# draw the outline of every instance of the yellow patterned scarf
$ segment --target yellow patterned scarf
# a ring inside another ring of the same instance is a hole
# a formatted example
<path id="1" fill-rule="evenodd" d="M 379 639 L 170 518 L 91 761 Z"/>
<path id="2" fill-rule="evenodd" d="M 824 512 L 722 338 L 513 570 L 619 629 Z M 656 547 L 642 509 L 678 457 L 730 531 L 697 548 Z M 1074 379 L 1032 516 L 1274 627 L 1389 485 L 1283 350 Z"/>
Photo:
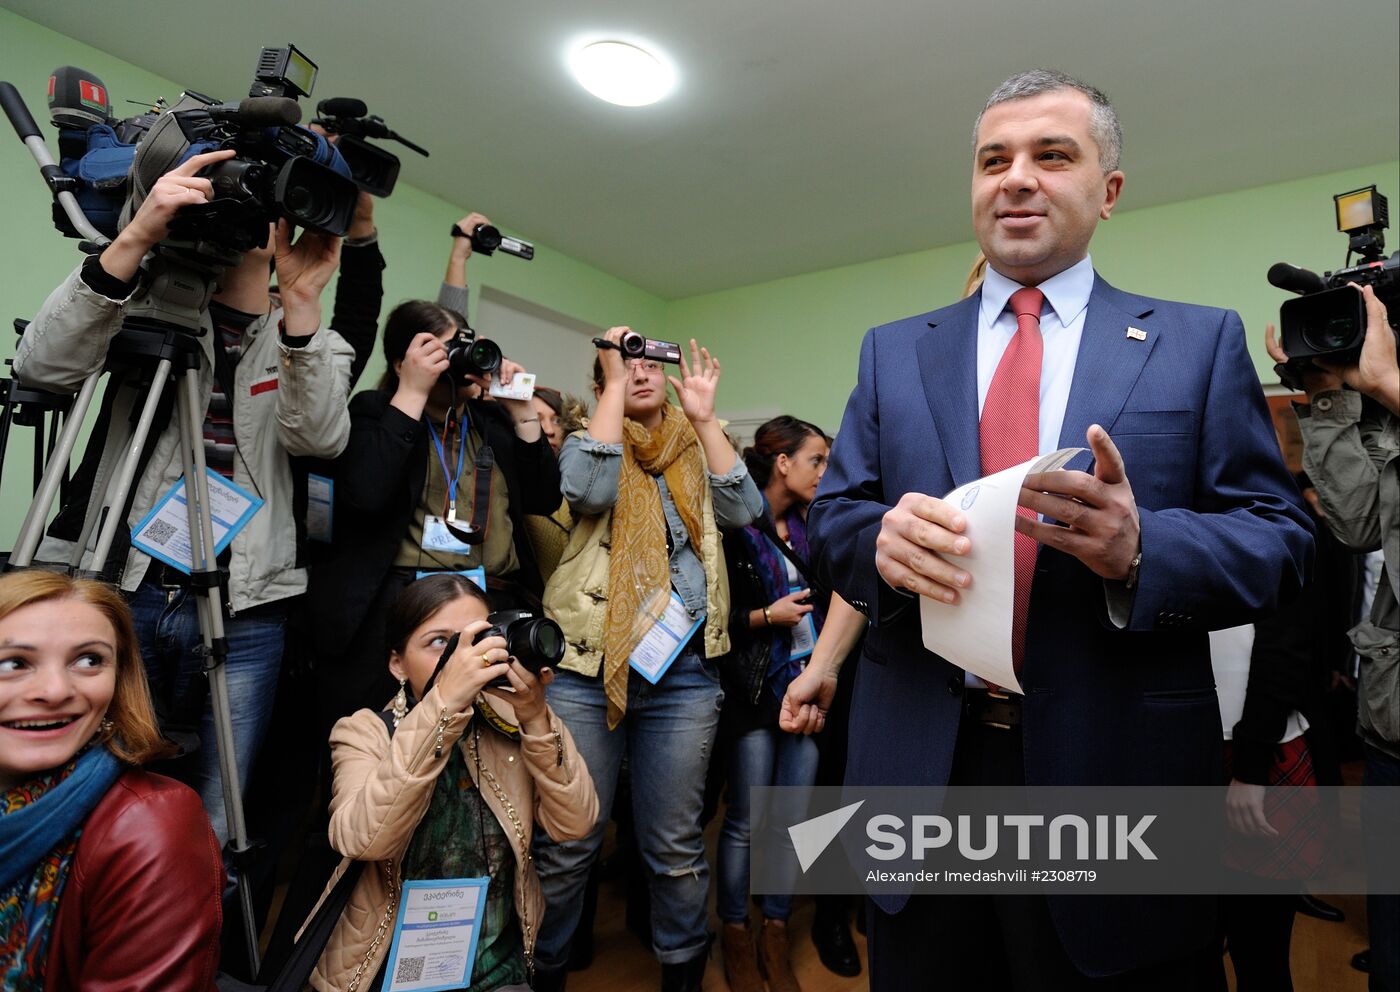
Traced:
<path id="1" fill-rule="evenodd" d="M 705 463 L 695 430 L 678 407 L 667 403 L 660 426 L 652 433 L 630 419 L 623 420 L 623 456 L 612 519 L 607 618 L 604 643 L 604 685 L 608 703 L 608 726 L 614 730 L 626 711 L 629 657 L 657 618 L 664 612 L 670 593 L 666 527 L 660 494 L 653 477 L 661 474 L 697 552 L 701 545 Z"/>

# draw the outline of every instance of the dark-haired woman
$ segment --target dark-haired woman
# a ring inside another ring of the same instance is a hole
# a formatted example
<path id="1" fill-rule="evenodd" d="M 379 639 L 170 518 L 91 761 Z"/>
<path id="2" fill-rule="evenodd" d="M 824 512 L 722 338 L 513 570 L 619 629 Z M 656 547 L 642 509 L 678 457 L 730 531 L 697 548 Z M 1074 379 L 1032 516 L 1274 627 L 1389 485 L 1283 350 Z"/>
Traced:
<path id="1" fill-rule="evenodd" d="M 38 570 L 0 576 L 0 988 L 14 992 L 162 989 L 174 992 L 212 992 L 218 960 L 224 870 L 218 845 L 197 794 L 183 784 L 140 770 L 141 763 L 169 754 L 155 723 L 131 616 L 125 601 L 106 585 Z"/>
<path id="2" fill-rule="evenodd" d="M 763 423 L 743 457 L 750 474 L 763 491 L 766 513 L 751 525 L 726 533 L 724 542 L 731 596 L 729 620 L 731 651 L 720 664 L 726 694 L 720 725 L 728 774 L 727 803 L 719 840 L 717 911 L 722 921 L 725 971 L 732 992 L 762 992 L 765 977 L 771 992 L 796 992 L 798 986 L 790 966 L 787 927 L 792 897 L 766 894 L 757 900 L 764 919 L 757 950 L 749 929 L 750 787 L 809 786 L 815 783 L 819 757 L 817 741 L 807 734 L 786 732 L 778 726 L 782 702 L 789 684 L 810 665 L 834 672 L 864 630 L 864 618 L 833 593 L 828 602 L 809 588 L 805 514 L 826 466 L 830 442 L 818 427 L 788 415 Z"/>
<path id="3" fill-rule="evenodd" d="M 378 862 L 364 869 L 310 979 L 316 990 L 375 990 L 386 986 L 384 964 L 394 942 L 394 926 L 405 881 L 486 878 L 484 907 L 478 909 L 475 956 L 459 989 L 480 992 L 526 983 L 544 904 L 529 848 L 536 823 L 560 841 L 586 835 L 598 813 L 591 777 L 566 728 L 546 705 L 544 691 L 553 674 L 546 668 L 536 676 L 509 657 L 504 637 L 494 636 L 471 642 L 489 624 L 487 596 L 468 578 L 450 573 L 427 576 L 402 590 L 387 610 L 388 672 L 400 684 L 389 714 L 394 731 L 379 712 L 367 708 L 337 722 L 331 737 L 333 772 L 330 843 L 344 858 L 326 892 L 354 860 Z M 441 656 L 454 633 L 461 637 L 450 659 L 434 677 Z M 491 688 L 491 681 L 504 677 L 511 689 Z"/>
<path id="4" fill-rule="evenodd" d="M 472 376 L 449 382 L 447 345 L 459 325 L 453 313 L 437 303 L 417 299 L 398 305 L 387 319 L 382 346 L 388 367 L 377 390 L 358 393 L 350 402 L 351 432 L 347 448 L 335 464 L 333 541 L 328 558 L 312 573 L 307 604 L 318 644 L 326 723 L 362 707 L 379 705 L 394 691 L 382 665 L 383 615 L 396 595 L 422 572 L 483 570 L 497 607 L 523 606 L 540 596 L 543 586 L 524 524 L 525 514 L 551 514 L 560 504 L 558 467 L 530 400 L 482 401 L 474 396 L 489 385 L 489 377 Z M 484 528 L 484 540 L 474 544 L 458 539 L 469 520 Z M 498 375 L 506 384 L 522 368 L 506 359 Z M 486 506 L 478 506 L 477 492 L 490 492 Z M 480 460 L 488 447 L 491 453 L 489 468 Z"/>

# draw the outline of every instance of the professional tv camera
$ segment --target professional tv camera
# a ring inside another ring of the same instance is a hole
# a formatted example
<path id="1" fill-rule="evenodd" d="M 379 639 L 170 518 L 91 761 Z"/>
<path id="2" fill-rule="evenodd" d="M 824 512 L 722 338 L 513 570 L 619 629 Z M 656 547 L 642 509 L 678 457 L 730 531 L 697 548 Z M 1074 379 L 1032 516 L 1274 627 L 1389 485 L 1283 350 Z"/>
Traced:
<path id="1" fill-rule="evenodd" d="M 1367 317 L 1363 296 L 1347 284 L 1371 285 L 1377 297 L 1389 310 L 1393 327 L 1400 312 L 1400 252 L 1385 257 L 1384 232 L 1388 225 L 1388 201 L 1373 185 L 1334 196 L 1338 230 L 1349 235 L 1347 266 L 1321 275 L 1280 261 L 1269 269 L 1267 278 L 1272 285 L 1302 295 L 1283 304 L 1280 311 L 1281 346 L 1290 358 L 1286 366 L 1280 366 L 1279 373 L 1285 384 L 1297 389 L 1297 371 L 1313 366 L 1312 358 L 1323 358 L 1338 365 L 1357 362 L 1366 333 Z M 1360 264 L 1351 265 L 1351 254 L 1360 254 Z"/>
<path id="2" fill-rule="evenodd" d="M 189 90 L 172 106 L 158 100 L 151 111 L 120 121 L 113 119 L 106 89 L 99 78 L 74 67 L 60 67 L 49 79 L 49 107 L 53 123 L 59 130 L 60 168 L 50 182 L 64 184 L 76 195 L 88 219 L 106 238 L 113 238 L 163 173 L 194 154 L 231 147 L 237 154 L 203 173 L 214 185 L 213 201 L 184 209 L 172 226 L 171 242 L 228 265 L 237 260 L 229 255 L 265 245 L 268 223 L 282 216 L 299 225 L 342 236 L 349 227 L 358 193 L 348 163 L 324 137 L 297 125 L 302 114 L 295 98 L 311 94 L 318 66 L 293 46 L 261 50 L 248 100 L 227 104 Z M 55 224 L 67 237 L 83 236 L 56 204 Z"/>
<path id="3" fill-rule="evenodd" d="M 171 225 L 170 242 L 191 244 L 202 255 L 210 248 L 240 252 L 265 245 L 269 222 L 284 216 L 294 224 L 341 236 L 349 229 L 359 191 L 344 160 L 325 137 L 298 125 L 302 114 L 295 98 L 311 94 L 318 66 L 292 45 L 281 48 L 264 48 L 260 54 L 249 98 L 236 104 L 219 102 L 189 90 L 173 108 L 158 116 L 138 146 L 131 168 L 132 189 L 122 216 L 128 220 L 164 172 L 194 154 L 233 148 L 236 157 L 212 165 L 201 174 L 212 182 L 214 194 L 210 201 L 181 210 Z"/>

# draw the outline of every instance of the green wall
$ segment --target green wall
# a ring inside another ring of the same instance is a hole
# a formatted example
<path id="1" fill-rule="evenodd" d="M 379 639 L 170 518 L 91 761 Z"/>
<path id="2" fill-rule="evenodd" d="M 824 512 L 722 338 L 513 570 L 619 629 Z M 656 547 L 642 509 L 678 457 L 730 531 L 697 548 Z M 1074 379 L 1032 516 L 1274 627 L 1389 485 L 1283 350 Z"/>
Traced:
<path id="1" fill-rule="evenodd" d="M 745 412 L 774 406 L 835 431 L 854 380 L 860 340 L 867 327 L 945 306 L 957 298 L 977 249 L 973 241 L 670 302 L 666 311 L 666 330 L 676 339 L 696 337 L 720 354 L 724 371 L 720 400 L 722 409 Z M 1262 346 L 1265 323 L 1277 320 L 1278 305 L 1288 295 L 1268 285 L 1264 274 L 1275 261 L 1285 260 L 1319 272 L 1342 266 L 1347 240 L 1336 232 L 1331 195 L 1373 183 L 1400 205 L 1400 161 L 1151 208 L 1131 210 L 1133 190 L 1130 174 L 1120 212 L 1098 228 L 1091 250 L 1096 267 L 1106 280 L 1130 292 L 1235 309 L 1242 314 L 1257 370 L 1265 383 L 1278 382 Z M 1391 231 L 1390 250 L 1400 247 L 1400 231 Z M 967 184 L 968 176 L 953 176 L 940 181 Z"/>
<path id="2" fill-rule="evenodd" d="M 0 190 L 4 190 L 0 252 L 0 360 L 12 358 L 17 337 L 8 328 L 13 316 L 31 317 L 49 293 L 78 261 L 77 242 L 61 237 L 51 224 L 51 202 L 31 155 L 15 137 L 7 121 L 0 121 Z M 505 255 L 472 258 L 468 267 L 474 300 L 484 284 L 594 325 L 634 322 L 642 326 L 662 326 L 666 303 L 657 297 L 539 243 L 535 260 L 528 262 Z M 0 8 L 0 78 L 15 83 L 56 154 L 56 139 L 47 123 L 46 84 L 54 67 L 73 63 L 95 73 L 106 83 L 119 115 L 140 111 L 122 100 L 177 96 L 183 87 Z M 490 193 L 465 190 L 455 204 L 400 183 L 388 200 L 376 201 L 376 220 L 388 266 L 385 275 L 385 313 L 401 299 L 436 296 L 450 245 L 447 229 L 472 206 L 485 206 Z M 30 500 L 31 430 L 14 428 L 0 487 L 0 548 L 8 548 Z M 367 385 L 377 379 L 383 364 L 377 354 L 361 381 Z M 530 239 L 530 232 L 510 232 Z"/>
<path id="3" fill-rule="evenodd" d="M 484 284 L 597 326 L 625 322 L 658 328 L 674 340 L 697 337 L 722 357 L 725 372 L 719 405 L 734 412 L 776 407 L 835 430 L 854 378 L 860 337 L 869 326 L 942 306 L 956 298 L 976 249 L 967 242 L 669 302 L 542 245 L 531 263 L 504 256 L 473 259 L 469 267 L 474 296 Z M 1276 381 L 1262 347 L 1263 324 L 1274 319 L 1284 294 L 1267 285 L 1263 275 L 1273 262 L 1284 259 L 1319 271 L 1340 266 L 1346 249 L 1332 219 L 1332 194 L 1376 182 L 1388 196 L 1400 197 L 1400 162 L 1393 162 L 1169 205 L 1134 210 L 1132 175 L 1119 213 L 1099 229 L 1092 247 L 1096 266 L 1106 279 L 1133 292 L 1239 309 L 1245 321 L 1252 353 L 1263 381 Z M 29 316 L 78 258 L 74 242 L 59 237 L 51 228 L 49 200 L 27 151 L 0 126 L 0 189 L 5 189 L 4 233 L 0 247 L 0 317 Z M 17 85 L 42 125 L 48 74 L 58 64 L 78 64 L 102 77 L 117 100 L 177 95 L 180 86 L 0 9 L 0 75 Z M 389 200 L 377 202 L 377 220 L 386 257 L 386 309 L 403 298 L 434 295 L 449 247 L 445 231 L 472 203 L 470 189 L 454 204 L 401 184 Z M 29 430 L 14 430 L 0 497 L 0 547 L 8 547 L 29 498 Z M 15 338 L 6 328 L 0 335 L 0 360 L 12 356 Z M 367 383 L 377 377 L 381 364 L 376 357 L 366 375 Z M 928 179 L 965 185 L 966 175 Z"/>

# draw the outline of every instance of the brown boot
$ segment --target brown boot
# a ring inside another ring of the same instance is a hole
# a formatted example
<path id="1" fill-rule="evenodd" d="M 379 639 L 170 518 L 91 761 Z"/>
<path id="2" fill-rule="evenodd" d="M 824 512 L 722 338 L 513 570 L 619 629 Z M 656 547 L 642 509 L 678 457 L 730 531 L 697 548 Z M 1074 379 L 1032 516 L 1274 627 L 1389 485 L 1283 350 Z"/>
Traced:
<path id="1" fill-rule="evenodd" d="M 748 924 L 725 923 L 722 928 L 722 943 L 725 977 L 731 992 L 764 992 L 764 985 L 758 968 L 756 952 Z"/>
<path id="2" fill-rule="evenodd" d="M 761 971 L 767 980 L 769 992 L 802 992 L 791 969 L 788 930 L 785 922 L 765 919 L 763 923 L 759 961 Z"/>

